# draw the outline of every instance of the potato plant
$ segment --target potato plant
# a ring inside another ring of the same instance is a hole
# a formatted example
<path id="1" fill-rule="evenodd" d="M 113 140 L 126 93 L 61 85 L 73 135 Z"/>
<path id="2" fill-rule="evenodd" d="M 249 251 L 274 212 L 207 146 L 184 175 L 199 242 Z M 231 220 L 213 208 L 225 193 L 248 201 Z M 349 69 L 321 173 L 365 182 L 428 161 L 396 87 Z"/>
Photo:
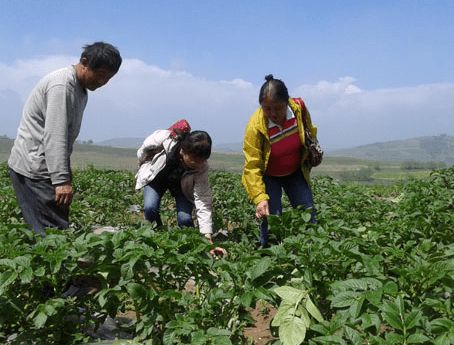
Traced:
<path id="1" fill-rule="evenodd" d="M 435 171 L 427 178 L 410 180 L 391 186 L 370 186 L 341 183 L 325 176 L 312 181 L 317 210 L 317 224 L 310 224 L 308 210 L 286 208 L 281 217 L 270 217 L 270 236 L 274 244 L 270 248 L 257 250 L 258 224 L 254 217 L 254 208 L 247 200 L 238 175 L 222 172 L 212 172 L 210 178 L 213 187 L 216 228 L 229 231 L 228 239 L 221 243 L 230 253 L 226 258 L 214 258 L 207 253 L 211 247 L 195 229 L 178 229 L 175 225 L 175 210 L 170 198 L 164 198 L 162 210 L 165 227 L 158 228 L 145 222 L 140 211 L 143 196 L 133 190 L 134 176 L 128 172 L 90 169 L 76 171 L 74 175 L 75 195 L 71 213 L 71 228 L 65 231 L 49 230 L 46 238 L 36 236 L 23 224 L 5 166 L 0 164 L 0 343 L 29 344 L 31 338 L 37 344 L 75 344 L 90 341 L 87 329 L 95 329 L 109 316 L 132 315 L 132 322 L 123 326 L 138 344 L 252 344 L 242 333 L 252 321 L 249 311 L 261 299 L 279 309 L 270 327 L 276 338 L 272 344 L 424 344 L 447 345 L 454 343 L 454 248 L 452 233 L 454 226 L 454 168 Z M 96 287 L 90 294 L 68 297 L 68 288 L 81 278 L 91 280 Z M 121 230 L 114 233 L 93 234 L 92 229 L 100 226 L 115 226 Z"/>

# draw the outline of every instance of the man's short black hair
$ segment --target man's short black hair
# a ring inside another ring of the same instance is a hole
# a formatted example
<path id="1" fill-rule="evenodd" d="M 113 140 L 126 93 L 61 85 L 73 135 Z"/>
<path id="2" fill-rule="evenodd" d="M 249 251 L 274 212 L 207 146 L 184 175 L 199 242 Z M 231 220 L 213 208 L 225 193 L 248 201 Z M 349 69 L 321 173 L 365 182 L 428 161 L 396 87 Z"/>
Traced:
<path id="1" fill-rule="evenodd" d="M 117 48 L 112 45 L 108 43 L 102 42 L 96 42 L 89 45 L 84 46 L 83 49 L 84 49 L 81 55 L 81 63 L 83 58 L 87 59 L 89 69 L 95 70 L 100 68 L 104 68 L 108 70 L 112 71 L 116 73 L 119 69 L 122 62 L 122 59 L 119 52 Z"/>

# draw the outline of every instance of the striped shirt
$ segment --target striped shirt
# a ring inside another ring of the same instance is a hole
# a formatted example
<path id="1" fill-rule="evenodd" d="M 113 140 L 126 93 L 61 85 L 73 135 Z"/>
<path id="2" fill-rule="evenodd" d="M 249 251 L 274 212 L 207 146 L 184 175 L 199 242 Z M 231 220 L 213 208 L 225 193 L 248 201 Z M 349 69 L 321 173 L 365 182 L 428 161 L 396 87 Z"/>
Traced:
<path id="1" fill-rule="evenodd" d="M 282 127 L 274 123 L 270 119 L 268 127 L 268 133 L 271 145 L 271 149 L 270 156 L 266 172 L 266 175 L 273 176 L 286 176 L 291 174 L 299 168 L 301 163 L 301 151 L 302 147 L 298 131 L 298 124 L 290 108 L 288 108 L 286 120 Z"/>

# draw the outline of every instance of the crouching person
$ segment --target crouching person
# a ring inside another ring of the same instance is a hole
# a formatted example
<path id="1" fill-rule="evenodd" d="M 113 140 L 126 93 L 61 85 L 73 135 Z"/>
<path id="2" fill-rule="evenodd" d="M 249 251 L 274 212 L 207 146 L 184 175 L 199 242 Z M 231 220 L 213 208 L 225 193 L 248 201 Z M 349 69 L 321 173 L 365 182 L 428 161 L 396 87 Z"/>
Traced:
<path id="1" fill-rule="evenodd" d="M 181 120 L 168 129 L 157 130 L 147 137 L 137 153 L 140 166 L 136 178 L 136 190 L 143 188 L 144 192 L 144 217 L 151 222 L 155 222 L 158 226 L 162 225 L 160 214 L 160 202 L 167 189 L 175 199 L 178 225 L 182 227 L 194 227 L 192 212 L 195 207 L 199 230 L 213 245 L 212 234 L 213 230 L 212 213 L 212 201 L 211 190 L 208 179 L 208 159 L 211 154 L 212 141 L 208 133 L 204 131 L 190 131 L 190 127 L 186 120 Z M 221 255 L 227 254 L 223 248 L 217 247 L 210 253 Z"/>

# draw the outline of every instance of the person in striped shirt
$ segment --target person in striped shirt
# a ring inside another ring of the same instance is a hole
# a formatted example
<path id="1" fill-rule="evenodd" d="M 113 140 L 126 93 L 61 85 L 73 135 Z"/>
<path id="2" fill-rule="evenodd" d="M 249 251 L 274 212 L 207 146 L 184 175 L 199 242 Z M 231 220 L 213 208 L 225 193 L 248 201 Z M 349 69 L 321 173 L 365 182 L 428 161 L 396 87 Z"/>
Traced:
<path id="1" fill-rule="evenodd" d="M 251 117 L 247 126 L 244 137 L 243 148 L 245 159 L 242 181 L 249 198 L 256 206 L 256 217 L 262 220 L 260 228 L 260 243 L 262 247 L 268 247 L 268 228 L 267 215 L 278 215 L 282 214 L 282 189 L 286 193 L 293 208 L 302 205 L 303 207 L 311 209 L 311 222 L 315 222 L 315 215 L 312 191 L 310 187 L 310 166 L 308 162 L 308 151 L 305 145 L 305 131 L 303 117 L 305 115 L 310 132 L 315 139 L 317 129 L 312 123 L 309 112 L 302 102 L 297 102 L 290 97 L 286 86 L 280 79 L 274 79 L 273 75 L 268 75 L 260 90 L 259 99 L 260 106 Z"/>

